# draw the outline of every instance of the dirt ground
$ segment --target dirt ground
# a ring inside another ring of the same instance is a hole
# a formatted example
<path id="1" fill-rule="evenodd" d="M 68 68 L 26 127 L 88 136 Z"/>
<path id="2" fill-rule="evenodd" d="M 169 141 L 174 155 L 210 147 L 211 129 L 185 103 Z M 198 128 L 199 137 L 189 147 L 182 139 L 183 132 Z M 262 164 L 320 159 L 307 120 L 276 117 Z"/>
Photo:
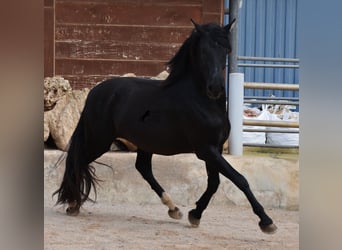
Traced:
<path id="1" fill-rule="evenodd" d="M 44 208 L 45 216 L 45 249 L 105 249 L 229 249 L 263 249 L 299 249 L 299 212 L 276 209 L 267 210 L 268 214 L 272 217 L 278 228 L 276 234 L 270 235 L 262 233 L 257 225 L 258 219 L 249 207 L 218 205 L 210 205 L 203 215 L 200 226 L 196 228 L 191 228 L 187 218 L 187 213 L 193 207 L 180 207 L 184 215 L 181 220 L 175 220 L 168 217 L 166 207 L 161 204 L 142 204 L 138 205 L 129 203 L 120 204 L 98 203 L 87 203 L 81 208 L 81 212 L 76 218 L 65 215 L 65 206 L 54 206 L 53 202 L 47 201 Z"/>

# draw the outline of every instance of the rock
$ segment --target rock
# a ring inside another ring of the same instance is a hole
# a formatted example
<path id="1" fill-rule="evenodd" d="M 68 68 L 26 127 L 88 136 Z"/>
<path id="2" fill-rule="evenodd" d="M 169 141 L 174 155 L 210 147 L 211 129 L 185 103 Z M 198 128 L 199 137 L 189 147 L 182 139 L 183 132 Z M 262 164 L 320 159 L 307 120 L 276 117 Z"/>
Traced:
<path id="1" fill-rule="evenodd" d="M 133 73 L 127 73 L 121 76 L 122 77 L 135 77 L 137 76 Z"/>
<path id="2" fill-rule="evenodd" d="M 89 89 L 77 90 L 72 90 L 70 86 L 69 81 L 59 76 L 54 77 L 48 77 L 44 79 L 44 142 L 47 141 L 50 135 L 59 149 L 66 151 L 70 139 L 79 119 L 81 113 L 83 109 L 86 98 L 89 92 Z M 115 143 L 112 145 L 111 150 L 123 150 L 136 151 L 138 147 L 123 138 L 116 138 Z M 163 80 L 167 78 L 169 74 L 167 71 L 163 71 L 156 76 L 150 79 Z M 128 73 L 121 76 L 122 77 L 136 77 L 135 73 Z M 120 143 L 125 146 L 121 147 Z"/>
<path id="3" fill-rule="evenodd" d="M 47 111 L 53 109 L 59 99 L 60 99 L 66 94 L 71 92 L 71 87 L 68 80 L 67 80 L 60 76 L 57 76 L 53 77 L 46 77 L 44 80 L 44 111 Z"/>
<path id="4" fill-rule="evenodd" d="M 74 90 L 69 92 L 60 98 L 56 103 L 53 109 L 44 113 L 44 140 L 45 142 L 51 133 L 51 135 L 57 147 L 65 152 L 67 150 L 67 146 L 74 130 L 78 122 L 81 113 L 83 109 L 86 98 L 89 92 L 89 89 L 83 89 L 81 90 Z"/>
<path id="5" fill-rule="evenodd" d="M 158 76 L 152 77 L 151 78 L 151 79 L 156 80 L 164 80 L 168 77 L 169 73 L 166 71 L 162 71 L 162 72 L 157 75 Z"/>

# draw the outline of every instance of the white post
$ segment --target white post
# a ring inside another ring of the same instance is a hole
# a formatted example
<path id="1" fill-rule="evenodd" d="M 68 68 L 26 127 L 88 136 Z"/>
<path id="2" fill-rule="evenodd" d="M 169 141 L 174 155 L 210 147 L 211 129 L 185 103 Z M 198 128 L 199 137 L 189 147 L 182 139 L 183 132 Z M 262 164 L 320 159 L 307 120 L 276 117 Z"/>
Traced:
<path id="1" fill-rule="evenodd" d="M 231 125 L 231 129 L 228 141 L 229 143 L 229 153 L 233 155 L 243 155 L 243 142 L 242 138 L 243 134 L 243 109 L 244 87 L 244 73 L 230 73 L 229 76 L 229 118 Z"/>

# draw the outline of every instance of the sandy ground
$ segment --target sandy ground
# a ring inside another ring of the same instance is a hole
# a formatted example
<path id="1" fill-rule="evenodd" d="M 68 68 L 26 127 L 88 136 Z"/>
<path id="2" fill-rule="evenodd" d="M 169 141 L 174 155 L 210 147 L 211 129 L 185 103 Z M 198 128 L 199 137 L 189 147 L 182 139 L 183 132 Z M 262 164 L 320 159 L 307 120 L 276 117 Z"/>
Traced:
<path id="1" fill-rule="evenodd" d="M 81 208 L 81 213 L 76 217 L 67 216 L 64 211 L 66 207 L 60 206 L 54 206 L 53 200 L 45 202 L 45 249 L 156 249 L 265 249 L 299 249 L 299 211 L 289 211 L 278 209 L 267 210 L 278 227 L 278 231 L 272 235 L 263 234 L 257 225 L 258 219 L 249 207 L 218 205 L 210 205 L 203 215 L 200 226 L 196 228 L 190 227 L 187 218 L 187 213 L 193 207 L 180 207 L 184 215 L 182 220 L 175 220 L 168 217 L 166 207 L 161 204 L 136 204 L 126 203 L 122 204 L 96 203 L 97 204 L 87 203 Z"/>
<path id="2" fill-rule="evenodd" d="M 53 167 L 61 152 L 47 151 L 44 154 L 44 171 L 45 175 L 44 184 L 45 192 L 44 197 L 45 227 L 45 249 L 96 249 L 110 250 L 115 249 L 251 249 L 263 250 L 299 249 L 299 212 L 275 208 L 265 210 L 273 219 L 278 228 L 277 232 L 271 236 L 261 232 L 258 226 L 258 218 L 253 213 L 249 205 L 236 205 L 226 202 L 225 184 L 223 179 L 219 190 L 204 213 L 199 228 L 192 228 L 187 219 L 187 212 L 193 208 L 193 204 L 203 192 L 206 184 L 206 176 L 204 168 L 198 166 L 203 163 L 195 160 L 193 156 L 185 155 L 174 158 L 154 157 L 154 164 L 155 175 L 179 206 L 184 215 L 182 220 L 176 220 L 169 218 L 166 205 L 165 207 L 134 168 L 135 154 L 106 154 L 100 160 L 111 165 L 113 170 L 103 167 L 97 167 L 97 174 L 103 181 L 98 191 L 97 203 L 86 202 L 77 217 L 67 216 L 65 212 L 66 207 L 54 205 L 56 197 L 52 200 L 51 195 L 58 187 L 64 172 L 64 162 L 57 170 Z M 257 166 L 261 173 L 265 172 L 264 165 L 272 170 L 270 175 L 284 175 L 283 168 L 294 168 L 296 163 L 269 158 L 251 158 L 245 157 L 236 159 L 232 157 L 228 158 L 236 165 Z M 256 175 L 258 181 L 253 182 L 256 189 L 258 182 L 265 182 L 265 176 L 252 174 L 250 180 Z M 288 185 L 280 178 L 269 187 Z M 244 173 L 250 168 L 241 168 Z M 266 196 L 272 200 L 277 196 Z"/>

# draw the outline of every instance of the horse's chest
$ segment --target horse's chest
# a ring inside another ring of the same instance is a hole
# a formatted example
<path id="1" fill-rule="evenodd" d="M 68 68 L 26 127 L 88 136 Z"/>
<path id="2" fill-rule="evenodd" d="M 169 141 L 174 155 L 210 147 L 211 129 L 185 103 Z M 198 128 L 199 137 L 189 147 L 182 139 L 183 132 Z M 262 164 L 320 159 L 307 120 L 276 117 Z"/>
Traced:
<path id="1" fill-rule="evenodd" d="M 188 120 L 190 124 L 191 131 L 198 136 L 209 139 L 221 141 L 227 136 L 228 121 L 225 113 L 215 108 L 211 108 L 205 109 L 196 109 L 198 110 L 193 111 L 192 116 L 190 115 L 188 116 Z"/>
<path id="2" fill-rule="evenodd" d="M 224 127 L 225 126 L 225 122 L 227 118 L 224 113 L 218 107 L 214 106 L 208 106 L 210 107 L 203 106 L 205 107 L 201 106 L 194 109 L 191 111 L 194 119 L 194 122 L 209 129 L 220 129 Z"/>
<path id="3" fill-rule="evenodd" d="M 198 120 L 198 124 L 202 131 L 206 131 L 207 133 L 219 135 L 223 132 L 226 126 L 225 119 L 222 118 L 224 117 L 214 116 L 208 116 L 204 119 L 205 118 L 201 119 Z"/>

